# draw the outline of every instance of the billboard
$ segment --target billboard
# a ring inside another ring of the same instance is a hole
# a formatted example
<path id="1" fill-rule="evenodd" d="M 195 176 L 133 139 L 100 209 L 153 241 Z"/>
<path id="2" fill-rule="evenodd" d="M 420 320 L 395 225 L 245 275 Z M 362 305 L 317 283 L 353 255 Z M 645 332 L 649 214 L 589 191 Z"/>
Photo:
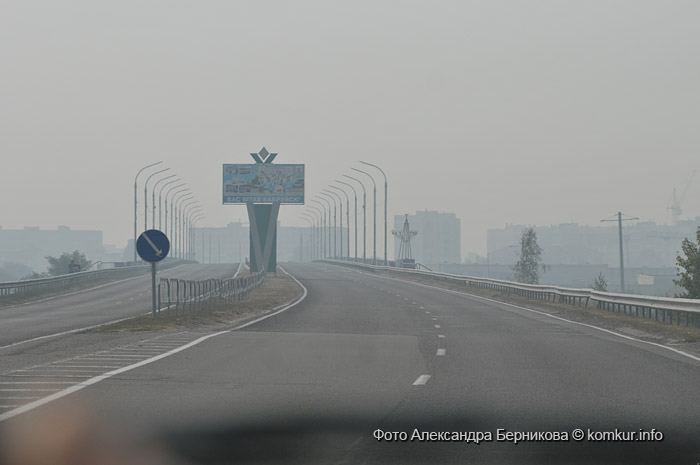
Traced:
<path id="1" fill-rule="evenodd" d="M 223 204 L 268 203 L 304 204 L 304 164 L 223 164 Z"/>

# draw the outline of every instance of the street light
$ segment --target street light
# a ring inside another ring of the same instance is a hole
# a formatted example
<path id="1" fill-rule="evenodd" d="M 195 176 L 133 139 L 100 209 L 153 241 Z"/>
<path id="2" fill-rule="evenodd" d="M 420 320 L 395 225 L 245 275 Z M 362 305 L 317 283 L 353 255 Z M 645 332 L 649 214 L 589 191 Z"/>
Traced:
<path id="1" fill-rule="evenodd" d="M 173 174 L 166 177 L 159 179 L 154 185 L 152 191 L 152 229 L 155 229 L 155 212 L 156 208 L 155 201 L 155 194 L 157 186 L 163 181 L 170 179 L 176 176 L 176 174 Z"/>
<path id="2" fill-rule="evenodd" d="M 321 198 L 325 203 L 328 207 L 328 213 L 326 216 L 325 209 L 325 205 L 315 198 L 310 201 L 321 204 L 324 209 L 324 224 L 326 225 L 327 235 L 328 236 L 327 241 L 327 246 L 324 250 L 324 254 L 326 258 L 330 258 L 331 254 L 330 252 L 331 248 L 330 213 L 330 203 L 326 198 Z M 327 255 L 326 252 L 326 248 L 327 250 Z"/>
<path id="3" fill-rule="evenodd" d="M 323 193 L 324 192 L 330 195 L 337 197 L 340 208 L 340 228 L 339 232 L 340 238 L 340 258 L 342 261 L 343 255 L 343 214 L 342 199 L 336 192 L 325 189 L 323 189 Z M 334 200 L 335 203 L 335 197 Z"/>
<path id="4" fill-rule="evenodd" d="M 363 212 L 363 262 L 366 262 L 366 190 L 364 185 L 361 180 L 355 178 L 348 175 L 342 175 L 345 177 L 353 180 L 359 183 L 362 188 L 363 192 L 363 206 L 362 204 Z"/>
<path id="5" fill-rule="evenodd" d="M 333 201 L 333 256 L 334 260 L 338 256 L 337 251 L 337 205 L 335 197 L 329 194 L 322 191 L 318 194 L 326 197 L 321 198 L 330 199 Z M 330 202 L 329 204 L 329 212 L 330 210 Z"/>
<path id="6" fill-rule="evenodd" d="M 307 206 L 312 209 L 312 212 L 318 213 L 319 217 L 318 221 L 320 228 L 320 238 L 319 242 L 320 252 L 319 257 L 325 258 L 325 214 L 323 210 L 313 205 L 309 204 Z"/>
<path id="7" fill-rule="evenodd" d="M 323 238 L 323 231 L 322 227 L 321 218 L 317 213 L 316 207 L 310 205 L 306 205 L 315 210 L 307 210 L 306 214 L 311 216 L 314 220 L 315 224 L 315 245 L 314 254 L 315 258 L 322 258 L 323 252 L 322 244 Z"/>
<path id="8" fill-rule="evenodd" d="M 144 170 L 162 163 L 162 161 L 158 161 L 158 162 L 145 166 L 138 171 L 135 177 L 134 182 L 134 232 L 133 243 L 134 253 L 133 252 L 134 259 L 134 263 L 137 259 L 136 245 L 137 237 L 137 181 L 138 177 Z"/>
<path id="9" fill-rule="evenodd" d="M 197 213 L 203 211 L 203 207 L 198 204 L 198 200 L 191 206 L 195 207 L 189 211 L 185 211 L 185 220 L 183 224 L 184 231 L 182 245 L 183 254 L 183 258 L 188 259 L 190 250 L 189 244 L 191 240 L 191 225 L 192 217 Z"/>
<path id="10" fill-rule="evenodd" d="M 161 170 L 160 170 L 153 173 L 146 179 L 144 186 L 144 230 L 148 230 L 147 223 L 147 214 L 148 210 L 147 199 L 147 189 L 148 183 L 152 177 L 156 175 L 169 170 L 171 168 L 166 168 Z"/>
<path id="11" fill-rule="evenodd" d="M 350 257 L 350 241 L 349 236 L 350 232 L 349 209 L 349 197 L 347 193 L 341 188 L 337 186 L 333 185 L 328 186 L 340 192 L 346 197 L 346 222 L 348 230 L 347 239 L 347 248 L 346 246 L 347 252 L 346 257 L 349 261 Z M 342 248 L 342 221 L 341 223 L 341 250 Z M 341 221 L 342 219 L 342 199 L 341 201 Z"/>
<path id="12" fill-rule="evenodd" d="M 388 200 L 387 196 L 388 192 L 388 187 L 387 178 L 385 172 L 377 165 L 362 161 L 360 163 L 373 167 L 379 170 L 382 174 L 384 178 L 385 182 L 384 189 L 385 187 L 384 198 L 385 202 L 384 209 L 384 266 L 388 266 L 387 243 L 387 216 Z"/>
<path id="13" fill-rule="evenodd" d="M 160 188 L 158 199 L 159 197 L 158 208 L 158 229 L 161 230 L 162 226 L 161 220 L 162 218 L 161 208 L 162 206 L 162 193 L 165 188 L 169 185 L 180 181 L 179 177 L 178 179 L 173 180 L 166 183 Z M 167 200 L 166 202 L 166 212 L 167 210 Z M 184 183 L 180 185 L 184 185 Z M 166 192 L 166 196 L 167 198 L 167 194 Z M 171 191 L 166 191 L 169 192 Z M 166 223 L 167 225 L 167 220 Z"/>
<path id="14" fill-rule="evenodd" d="M 172 196 L 170 202 L 170 217 L 171 215 L 170 224 L 170 235 L 172 235 L 172 225 L 173 223 L 172 218 L 174 213 L 173 210 L 173 200 L 178 194 L 189 191 L 189 188 L 183 187 L 187 183 L 182 183 L 181 185 L 175 186 L 169 190 L 166 194 L 165 199 L 165 215 L 164 220 L 166 237 L 168 234 L 168 196 L 170 192 L 175 191 Z"/>
<path id="15" fill-rule="evenodd" d="M 196 260 L 195 248 L 196 240 L 196 228 L 197 222 L 205 218 L 205 214 L 201 213 L 194 216 L 192 220 L 192 238 L 190 242 L 191 254 L 190 256 L 192 260 Z"/>
<path id="16" fill-rule="evenodd" d="M 373 264 L 375 265 L 377 264 L 376 255 L 376 196 L 376 183 L 374 179 L 370 173 L 354 168 L 350 168 L 356 171 L 362 173 L 368 176 L 372 181 L 374 187 L 373 192 L 374 207 L 373 209 L 374 213 L 373 230 Z"/>
<path id="17" fill-rule="evenodd" d="M 314 225 L 311 218 L 302 213 L 300 218 L 304 220 L 309 223 L 309 248 L 308 246 L 309 252 L 309 262 L 313 259 L 312 255 L 313 245 L 312 246 L 313 240 L 313 229 Z M 303 262 L 303 250 L 302 252 L 303 242 L 300 246 L 300 263 Z"/>
<path id="18" fill-rule="evenodd" d="M 188 189 L 177 196 L 173 196 L 171 203 L 172 210 L 171 211 L 171 232 L 172 236 L 171 242 L 175 245 L 173 246 L 174 252 L 174 256 L 177 257 L 177 252 L 175 249 L 177 243 L 179 232 L 178 224 L 181 213 L 181 211 L 179 208 L 179 204 L 184 201 L 194 198 L 194 194 Z"/>
<path id="19" fill-rule="evenodd" d="M 178 239 L 179 247 L 178 247 L 180 258 L 184 258 L 184 251 L 186 236 L 185 238 L 187 232 L 185 227 L 187 220 L 188 210 L 197 204 L 198 202 L 195 197 L 191 199 L 182 202 L 180 209 L 181 214 L 180 215 Z"/>

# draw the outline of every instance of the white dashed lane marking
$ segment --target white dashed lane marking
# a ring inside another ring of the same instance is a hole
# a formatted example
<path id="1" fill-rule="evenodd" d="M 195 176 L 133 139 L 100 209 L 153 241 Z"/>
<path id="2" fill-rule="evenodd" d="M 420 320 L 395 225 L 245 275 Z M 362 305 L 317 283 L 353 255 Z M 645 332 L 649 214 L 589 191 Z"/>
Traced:
<path id="1" fill-rule="evenodd" d="M 446 349 L 442 348 L 440 349 L 438 349 L 436 355 L 439 356 L 445 356 L 446 352 Z"/>
<path id="2" fill-rule="evenodd" d="M 421 385 L 425 385 L 431 377 L 431 375 L 420 375 L 414 382 L 413 384 L 414 386 Z"/>

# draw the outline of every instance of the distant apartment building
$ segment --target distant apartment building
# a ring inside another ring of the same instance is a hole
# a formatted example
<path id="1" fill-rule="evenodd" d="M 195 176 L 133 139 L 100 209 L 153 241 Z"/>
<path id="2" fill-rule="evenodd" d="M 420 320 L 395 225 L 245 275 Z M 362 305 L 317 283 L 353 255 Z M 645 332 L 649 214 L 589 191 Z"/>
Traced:
<path id="1" fill-rule="evenodd" d="M 408 216 L 409 225 L 411 230 L 415 230 L 419 233 L 411 241 L 412 257 L 418 262 L 427 266 L 448 263 L 461 263 L 461 223 L 454 213 L 448 213 L 424 210 Z M 406 215 L 395 215 L 394 220 L 394 230 L 402 230 Z M 400 240 L 394 236 L 394 258 L 396 258 L 400 247 Z"/>
<path id="2" fill-rule="evenodd" d="M 60 226 L 55 230 L 48 230 L 35 227 L 25 227 L 21 229 L 5 229 L 0 226 L 0 263 L 10 262 L 23 264 L 38 272 L 46 271 L 48 265 L 45 256 L 58 256 L 65 252 L 70 252 L 78 250 L 86 255 L 87 259 L 93 261 L 108 260 L 112 254 L 106 253 L 102 242 L 103 238 L 102 230 L 73 230 L 65 226 Z"/>
<path id="3" fill-rule="evenodd" d="M 603 264 L 612 267 L 619 267 L 619 236 L 617 223 L 608 223 L 604 226 L 585 226 L 574 223 L 567 223 L 553 226 L 535 226 L 538 242 L 544 251 L 543 258 L 545 263 L 573 265 Z M 659 225 L 653 222 L 624 222 L 622 230 L 625 267 L 674 267 L 677 253 L 684 238 L 695 238 L 697 228 L 700 224 L 700 217 L 693 220 L 680 221 L 675 225 Z M 508 224 L 504 228 L 488 230 L 487 237 L 488 256 L 490 264 L 513 264 L 517 259 L 521 232 L 527 226 Z"/>

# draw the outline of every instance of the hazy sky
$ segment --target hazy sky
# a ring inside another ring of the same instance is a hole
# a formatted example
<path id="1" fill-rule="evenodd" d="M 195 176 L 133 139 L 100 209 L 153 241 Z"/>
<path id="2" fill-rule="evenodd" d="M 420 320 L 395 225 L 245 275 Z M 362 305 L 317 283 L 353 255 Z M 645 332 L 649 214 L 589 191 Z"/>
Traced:
<path id="1" fill-rule="evenodd" d="M 276 163 L 306 163 L 308 197 L 364 159 L 380 164 L 389 175 L 389 216 L 425 209 L 455 212 L 462 221 L 462 251 L 486 252 L 486 229 L 512 223 L 547 225 L 568 222 L 592 224 L 618 211 L 662 223 L 670 219 L 667 208 L 673 187 L 682 185 L 700 164 L 700 2 L 694 1 L 373 1 L 67 1 L 0 0 L 0 225 L 6 228 L 33 226 L 104 230 L 105 241 L 123 247 L 133 233 L 133 176 L 142 165 L 160 160 L 189 184 L 206 210 L 209 227 L 248 217 L 243 206 L 221 206 L 221 164 L 253 162 L 248 154 L 264 146 L 279 154 Z M 683 216 L 700 216 L 700 177 L 690 185 Z M 284 225 L 304 225 L 296 216 L 304 207 L 283 206 L 279 217 Z"/>

